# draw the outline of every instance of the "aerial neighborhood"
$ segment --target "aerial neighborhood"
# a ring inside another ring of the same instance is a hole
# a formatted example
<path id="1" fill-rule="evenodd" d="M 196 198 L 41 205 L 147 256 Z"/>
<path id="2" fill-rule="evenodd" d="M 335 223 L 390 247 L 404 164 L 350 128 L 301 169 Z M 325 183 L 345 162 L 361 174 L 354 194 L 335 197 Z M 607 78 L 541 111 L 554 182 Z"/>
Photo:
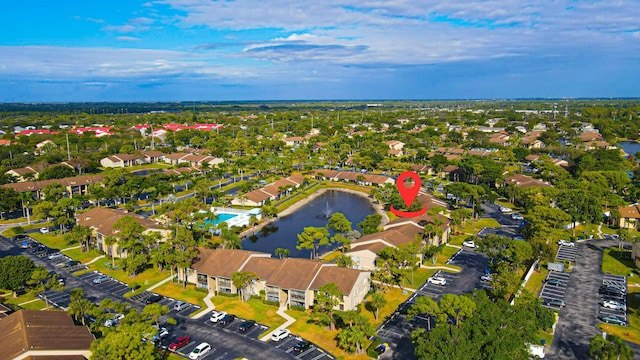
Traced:
<path id="1" fill-rule="evenodd" d="M 640 169 L 640 102 L 636 100 L 564 100 L 335 102 L 151 103 L 119 104 L 15 104 L 0 111 L 0 309 L 0 358 L 121 359 L 237 358 L 260 359 L 451 359 L 608 358 L 614 346 L 621 360 L 640 355 Z M 402 191 L 415 187 L 415 196 L 407 200 Z M 412 181 L 397 180 L 404 173 L 416 174 Z"/>

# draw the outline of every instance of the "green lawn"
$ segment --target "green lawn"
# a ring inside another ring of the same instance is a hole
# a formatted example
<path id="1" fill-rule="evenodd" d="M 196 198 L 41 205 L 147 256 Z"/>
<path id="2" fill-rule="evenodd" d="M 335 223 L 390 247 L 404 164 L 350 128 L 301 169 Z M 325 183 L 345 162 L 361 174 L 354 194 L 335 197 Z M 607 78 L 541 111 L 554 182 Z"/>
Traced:
<path id="1" fill-rule="evenodd" d="M 462 243 L 474 235 L 451 235 L 448 243 L 453 245 L 462 246 Z"/>
<path id="2" fill-rule="evenodd" d="M 440 253 L 436 256 L 437 260 L 436 265 L 445 265 L 446 261 L 454 255 L 460 250 L 458 249 L 453 247 L 447 246 L 446 245 L 441 253 Z M 431 265 L 430 262 L 425 264 L 427 265 Z M 451 266 L 454 267 L 456 266 Z"/>
<path id="3" fill-rule="evenodd" d="M 540 266 L 540 272 L 534 271 L 525 286 L 526 291 L 527 290 L 535 296 L 537 296 L 542 286 L 542 282 L 547 277 L 548 271 L 546 266 Z"/>
<path id="4" fill-rule="evenodd" d="M 89 270 L 97 270 L 116 279 L 128 284 L 137 283 L 141 288 L 137 291 L 142 291 L 147 288 L 170 276 L 170 272 L 167 270 L 161 272 L 155 267 L 149 268 L 133 277 L 130 276 L 122 270 L 113 270 L 106 267 L 105 264 L 111 264 L 111 259 L 105 258 L 89 265 Z M 116 260 L 116 266 L 117 264 L 117 258 Z"/>
<path id="5" fill-rule="evenodd" d="M 38 299 L 39 300 L 26 304 L 20 306 L 21 309 L 30 310 L 41 310 L 46 308 L 46 304 L 44 300 Z M 51 305 L 51 303 L 49 309 L 54 309 Z"/>
<path id="6" fill-rule="evenodd" d="M 262 324 L 269 326 L 269 329 L 265 331 L 265 333 L 284 323 L 285 319 L 276 314 L 278 309 L 277 306 L 265 304 L 260 300 L 252 298 L 245 302 L 241 302 L 238 297 L 216 296 L 212 298 L 212 303 L 216 306 L 216 310 L 222 310 L 246 319 L 252 319 Z"/>
<path id="7" fill-rule="evenodd" d="M 38 233 L 31 233 L 30 236 L 39 242 L 51 248 L 60 249 L 64 249 L 64 248 L 76 246 L 75 244 L 68 244 L 64 241 L 63 236 L 51 233 L 44 234 Z"/>
<path id="8" fill-rule="evenodd" d="M 386 291 L 384 294 L 386 301 L 386 305 L 379 310 L 379 316 L 378 320 L 375 320 L 375 316 L 373 312 L 368 310 L 363 307 L 361 314 L 367 317 L 374 326 L 376 326 L 383 322 L 385 318 L 394 313 L 394 312 L 399 306 L 401 304 L 410 297 L 412 293 L 410 291 L 403 295 L 403 291 L 397 288 L 393 288 Z M 371 300 L 373 294 L 369 294 L 365 299 L 365 303 Z"/>
<path id="9" fill-rule="evenodd" d="M 195 285 L 188 284 L 186 288 L 183 289 L 181 282 L 180 284 L 173 282 L 168 282 L 154 289 L 153 291 L 161 295 L 192 303 L 198 304 L 202 307 L 206 306 L 203 300 L 207 294 L 203 292 L 197 291 L 195 289 Z"/>
<path id="10" fill-rule="evenodd" d="M 610 273 L 616 275 L 624 276 L 628 276 L 633 270 L 638 268 L 635 265 L 635 264 L 631 258 L 631 251 L 624 250 L 620 251 L 616 248 L 609 248 L 604 250 L 602 262 L 602 273 Z"/>
<path id="11" fill-rule="evenodd" d="M 467 221 L 466 225 L 459 230 L 461 232 L 467 234 L 477 234 L 481 229 L 486 228 L 499 228 L 500 224 L 495 219 L 491 218 L 481 218 L 474 221 Z"/>
<path id="12" fill-rule="evenodd" d="M 84 252 L 79 248 L 76 249 L 66 250 L 63 253 L 73 259 L 82 262 L 80 263 L 85 263 L 97 257 L 102 255 L 98 250 L 92 249 L 92 250 L 88 252 Z"/>
<path id="13" fill-rule="evenodd" d="M 435 269 L 427 269 L 421 268 L 413 272 L 413 284 L 411 284 L 411 274 L 408 275 L 405 284 L 406 287 L 412 288 L 416 288 L 426 282 L 427 278 L 433 275 L 437 270 Z"/>

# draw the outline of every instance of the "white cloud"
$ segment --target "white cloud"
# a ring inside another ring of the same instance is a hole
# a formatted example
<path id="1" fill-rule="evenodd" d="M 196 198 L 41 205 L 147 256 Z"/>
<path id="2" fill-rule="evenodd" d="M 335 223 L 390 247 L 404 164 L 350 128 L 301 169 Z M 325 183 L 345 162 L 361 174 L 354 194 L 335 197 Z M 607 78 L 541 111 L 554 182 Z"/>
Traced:
<path id="1" fill-rule="evenodd" d="M 140 41 L 141 39 L 137 37 L 127 36 L 119 36 L 115 38 L 119 41 L 125 41 L 129 42 L 136 41 Z"/>

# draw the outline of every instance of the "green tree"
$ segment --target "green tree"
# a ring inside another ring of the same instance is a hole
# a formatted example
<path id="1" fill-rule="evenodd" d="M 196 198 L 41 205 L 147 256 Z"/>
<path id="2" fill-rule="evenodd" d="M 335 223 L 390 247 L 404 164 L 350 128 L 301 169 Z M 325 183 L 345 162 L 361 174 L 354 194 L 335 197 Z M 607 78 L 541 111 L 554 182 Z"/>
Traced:
<path id="1" fill-rule="evenodd" d="M 61 179 L 69 177 L 77 176 L 73 169 L 65 165 L 53 165 L 41 171 L 38 175 L 38 180 Z"/>
<path id="2" fill-rule="evenodd" d="M 55 290 L 62 290 L 63 286 L 58 282 L 59 275 L 50 273 L 44 266 L 37 266 L 32 273 L 31 277 L 26 283 L 31 286 L 31 290 L 40 295 L 44 298 L 46 305 L 47 310 L 49 306 L 48 298 L 45 292 L 52 289 Z"/>
<path id="3" fill-rule="evenodd" d="M 379 293 L 374 293 L 372 296 L 370 303 L 371 308 L 375 310 L 374 315 L 375 315 L 375 319 L 378 320 L 380 308 L 384 307 L 387 303 L 385 298 L 383 294 Z"/>
<path id="4" fill-rule="evenodd" d="M 311 250 L 310 259 L 316 259 L 319 257 L 318 250 L 320 246 L 325 246 L 330 244 L 329 237 L 329 233 L 327 229 L 322 227 L 305 227 L 303 232 L 297 235 L 298 239 L 298 243 L 296 247 L 299 250 Z"/>
<path id="5" fill-rule="evenodd" d="M 275 251 L 275 255 L 277 255 L 280 259 L 288 257 L 290 253 L 289 249 L 283 248 L 276 248 Z"/>
<path id="6" fill-rule="evenodd" d="M 366 216 L 362 222 L 358 223 L 358 227 L 362 230 L 362 235 L 366 235 L 371 234 L 378 232 L 378 227 L 380 226 L 382 219 L 382 215 L 376 213 L 372 214 Z"/>
<path id="7" fill-rule="evenodd" d="M 336 265 L 340 267 L 351 268 L 353 265 L 353 259 L 349 256 L 341 254 L 335 258 Z"/>
<path id="8" fill-rule="evenodd" d="M 316 301 L 316 304 L 313 309 L 314 317 L 318 318 L 323 323 L 328 324 L 331 331 L 335 330 L 335 321 L 333 315 L 335 307 L 339 304 L 343 294 L 335 283 L 332 282 L 319 287 L 315 297 Z"/>
<path id="9" fill-rule="evenodd" d="M 104 336 L 94 341 L 91 345 L 92 359 L 97 360 L 137 360 L 160 359 L 160 354 L 155 351 L 154 345 L 149 341 L 146 342 L 142 341 L 146 334 L 154 332 L 147 324 L 121 324 L 112 331 L 107 332 Z"/>
<path id="10" fill-rule="evenodd" d="M 246 290 L 254 281 L 259 279 L 257 273 L 253 272 L 247 272 L 237 271 L 232 273 L 231 279 L 233 284 L 236 288 L 238 292 L 239 298 L 243 302 L 247 300 L 250 294 Z"/>
<path id="11" fill-rule="evenodd" d="M 444 317 L 439 305 L 435 300 L 430 297 L 426 296 L 421 296 L 416 298 L 415 303 L 411 305 L 407 311 L 407 316 L 408 320 L 412 319 L 416 316 L 422 314 L 426 314 L 430 315 L 436 319 L 440 319 L 441 321 L 446 322 L 446 316 Z M 430 332 L 432 328 L 431 323 L 431 317 L 428 317 L 428 329 Z"/>
<path id="12" fill-rule="evenodd" d="M 0 289 L 10 290 L 10 291 L 14 292 L 27 284 L 36 268 L 34 262 L 26 256 L 22 255 L 17 256 L 6 256 L 0 259 Z"/>
<path id="13" fill-rule="evenodd" d="M 363 352 L 363 344 L 365 344 L 369 338 L 375 334 L 375 330 L 366 317 L 363 316 L 354 312 L 351 320 L 349 326 L 342 329 L 338 335 L 338 345 L 342 348 L 351 353 L 360 354 Z"/>
<path id="14" fill-rule="evenodd" d="M 632 360 L 634 357 L 634 352 L 621 338 L 615 335 L 608 334 L 605 339 L 600 333 L 590 340 L 589 345 L 589 353 L 592 359 L 597 360 Z"/>
<path id="15" fill-rule="evenodd" d="M 147 319 L 155 324 L 158 329 L 159 327 L 159 321 L 160 317 L 166 315 L 170 313 L 170 309 L 166 306 L 158 303 L 155 303 L 147 305 L 143 308 L 142 314 L 143 318 Z"/>

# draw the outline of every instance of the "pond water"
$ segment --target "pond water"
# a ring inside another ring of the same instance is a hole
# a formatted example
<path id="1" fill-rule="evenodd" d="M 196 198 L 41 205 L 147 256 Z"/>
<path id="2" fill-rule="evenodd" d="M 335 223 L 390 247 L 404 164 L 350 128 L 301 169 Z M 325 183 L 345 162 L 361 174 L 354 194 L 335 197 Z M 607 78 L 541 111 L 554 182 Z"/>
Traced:
<path id="1" fill-rule="evenodd" d="M 286 248 L 290 250 L 290 257 L 309 258 L 310 250 L 296 250 L 297 235 L 303 232 L 304 228 L 309 226 L 322 227 L 326 226 L 328 217 L 335 212 L 339 212 L 345 215 L 352 224 L 352 228 L 357 230 L 357 224 L 363 220 L 366 216 L 375 212 L 369 200 L 364 197 L 340 191 L 330 190 L 312 200 L 290 215 L 278 219 L 254 234 L 242 239 L 242 249 L 264 252 L 274 254 L 275 248 Z M 321 247 L 318 252 L 322 254 L 331 249 L 330 247 Z"/>
<path id="2" fill-rule="evenodd" d="M 634 155 L 639 152 L 640 152 L 640 143 L 638 142 L 624 141 L 626 142 L 620 142 L 618 145 L 622 148 L 625 153 L 636 156 Z"/>

